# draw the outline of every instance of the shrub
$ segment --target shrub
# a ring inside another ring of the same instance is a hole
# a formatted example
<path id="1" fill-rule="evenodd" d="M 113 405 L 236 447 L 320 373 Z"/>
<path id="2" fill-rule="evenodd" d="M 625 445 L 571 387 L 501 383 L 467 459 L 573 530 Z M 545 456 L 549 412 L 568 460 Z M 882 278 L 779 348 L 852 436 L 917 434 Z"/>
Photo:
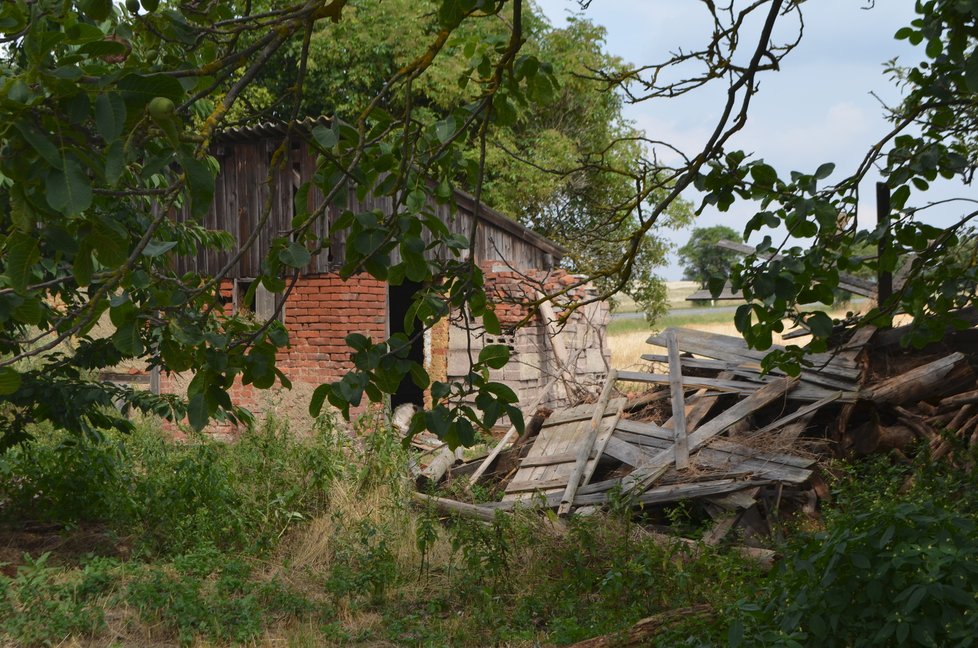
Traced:
<path id="1" fill-rule="evenodd" d="M 131 435 L 107 434 L 99 439 L 82 439 L 57 431 L 38 431 L 34 442 L 14 448 L 0 456 L 0 515 L 9 520 L 40 519 L 72 525 L 89 522 L 106 523 L 118 533 L 132 537 L 137 554 L 173 556 L 211 545 L 235 550 L 268 551 L 292 524 L 326 510 L 331 481 L 353 473 L 345 437 L 324 423 L 313 437 L 298 439 L 280 422 L 271 419 L 260 428 L 245 431 L 235 443 L 223 443 L 202 435 L 177 444 L 151 422 L 142 420 Z"/>
<path id="2" fill-rule="evenodd" d="M 181 644 L 188 645 L 201 636 L 218 641 L 239 643 L 254 641 L 275 617 L 287 617 L 317 611 L 318 607 L 277 580 L 265 581 L 255 576 L 249 561 L 240 556 L 231 555 L 212 547 L 200 547 L 189 553 L 174 557 L 172 562 L 138 566 L 125 592 L 125 601 L 136 610 L 143 621 L 171 631 Z"/>
<path id="3" fill-rule="evenodd" d="M 978 635 L 978 539 L 974 508 L 959 497 L 966 485 L 961 474 L 940 474 L 940 467 L 919 468 L 917 484 L 907 492 L 900 492 L 906 473 L 877 467 L 876 471 L 845 481 L 835 507 L 827 513 L 823 532 L 800 534 L 785 550 L 786 559 L 774 577 L 760 606 L 744 606 L 753 617 L 745 626 L 754 646 L 763 639 L 781 646 L 795 642 L 823 646 L 882 645 L 973 646 Z M 740 643 L 745 627 L 740 620 L 732 625 L 732 644 Z"/>

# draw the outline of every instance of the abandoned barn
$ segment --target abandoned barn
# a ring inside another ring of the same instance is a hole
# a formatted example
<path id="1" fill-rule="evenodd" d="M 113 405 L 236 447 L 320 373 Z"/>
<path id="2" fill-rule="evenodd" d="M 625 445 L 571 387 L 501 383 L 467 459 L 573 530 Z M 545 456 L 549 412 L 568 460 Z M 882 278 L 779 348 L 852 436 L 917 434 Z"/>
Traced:
<path id="1" fill-rule="evenodd" d="M 255 235 L 254 244 L 232 265 L 221 286 L 232 310 L 250 309 L 261 319 L 278 313 L 290 335 L 290 346 L 279 353 L 278 364 L 298 390 L 341 378 L 352 366 L 344 337 L 355 331 L 377 340 L 403 329 L 403 320 L 418 284 L 391 286 L 364 273 L 344 279 L 337 272 L 344 262 L 345 232 L 330 229 L 343 210 L 330 205 L 315 234 L 329 244 L 305 269 L 283 305 L 280 297 L 258 287 L 249 305 L 244 298 L 274 237 L 291 229 L 295 192 L 315 174 L 317 154 L 302 135 L 293 131 L 286 164 L 271 165 L 272 156 L 287 135 L 283 125 L 266 124 L 226 131 L 216 139 L 211 151 L 220 164 L 213 204 L 201 223 L 209 229 L 229 231 L 240 245 Z M 529 313 L 526 302 L 579 282 L 557 266 L 565 250 L 502 214 L 481 206 L 474 258 L 485 273 L 486 287 L 504 331 L 502 336 L 487 335 L 478 322 L 452 316 L 418 339 L 412 352 L 414 360 L 421 360 L 433 380 L 459 379 L 468 372 L 470 353 L 476 356 L 485 343 L 507 344 L 511 350 L 511 362 L 491 377 L 512 386 L 524 404 L 542 395 L 542 404 L 555 404 L 565 394 L 558 388 L 541 395 L 553 376 L 569 371 L 582 383 L 602 383 L 611 359 L 604 336 L 608 315 L 606 304 L 595 302 L 574 312 L 561 327 L 555 326 L 549 303 L 523 327 L 516 327 Z M 476 200 L 465 192 L 455 191 L 452 203 L 427 205 L 453 233 L 470 233 Z M 181 270 L 214 276 L 239 250 L 224 252 L 208 250 L 178 261 Z M 347 207 L 355 212 L 379 210 L 388 215 L 394 203 L 389 196 L 358 199 L 353 186 L 348 188 Z M 407 380 L 392 400 L 393 406 L 408 402 L 423 405 L 428 396 Z M 261 410 L 257 394 L 246 388 L 234 390 L 239 403 Z M 315 187 L 307 193 L 309 210 L 321 207 L 325 198 Z M 179 390 L 180 377 L 162 377 L 163 390 Z M 572 296 L 587 297 L 592 289 L 580 286 Z M 264 207 L 271 203 L 269 218 L 261 225 Z M 322 120 L 304 122 L 304 132 Z M 176 218 L 190 218 L 185 211 Z"/>

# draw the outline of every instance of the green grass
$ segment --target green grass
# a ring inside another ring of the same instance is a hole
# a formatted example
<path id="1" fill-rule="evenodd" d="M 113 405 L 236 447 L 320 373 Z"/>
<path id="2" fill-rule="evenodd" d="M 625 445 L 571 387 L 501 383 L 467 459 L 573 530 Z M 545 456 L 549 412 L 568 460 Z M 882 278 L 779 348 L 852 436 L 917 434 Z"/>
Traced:
<path id="1" fill-rule="evenodd" d="M 651 327 L 644 318 L 612 319 L 608 326 L 608 334 L 612 336 L 619 334 L 648 330 L 663 330 L 670 327 L 686 327 L 697 324 L 717 324 L 728 323 L 732 325 L 734 313 L 729 311 L 719 312 L 701 312 L 694 314 L 675 313 L 664 316 Z"/>

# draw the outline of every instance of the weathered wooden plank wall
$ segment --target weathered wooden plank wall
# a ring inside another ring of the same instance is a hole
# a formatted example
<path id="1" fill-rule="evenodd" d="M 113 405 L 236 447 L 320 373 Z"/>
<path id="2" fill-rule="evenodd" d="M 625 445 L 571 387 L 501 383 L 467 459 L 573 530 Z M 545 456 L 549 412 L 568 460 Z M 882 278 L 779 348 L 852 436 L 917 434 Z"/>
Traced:
<path id="1" fill-rule="evenodd" d="M 285 152 L 286 159 L 272 170 L 272 158 L 282 142 L 282 138 L 265 136 L 224 141 L 215 145 L 213 152 L 222 166 L 216 181 L 214 204 L 202 220 L 204 227 L 228 231 L 236 238 L 236 247 L 232 252 L 200 251 L 193 257 L 182 257 L 177 260 L 178 270 L 215 275 L 257 230 L 257 239 L 231 269 L 228 278 L 250 278 L 259 275 L 261 263 L 275 237 L 287 234 L 291 228 L 295 193 L 300 185 L 312 178 L 316 170 L 316 154 L 304 140 L 295 137 L 288 145 Z M 546 269 L 563 254 L 560 248 L 500 214 L 482 205 L 474 252 L 478 262 L 497 260 L 518 269 Z M 330 227 L 347 207 L 358 214 L 375 209 L 388 216 L 393 208 L 393 197 L 368 195 L 364 200 L 358 200 L 353 186 L 346 188 L 344 197 L 327 208 L 328 216 L 317 224 L 314 234 L 329 245 L 311 260 L 305 273 L 326 273 L 338 270 L 345 261 L 346 231 L 330 231 Z M 427 207 L 455 233 L 468 236 L 472 230 L 474 199 L 463 192 L 456 192 L 455 205 L 441 205 L 429 200 Z M 312 187 L 308 193 L 306 207 L 310 210 L 320 209 L 325 197 L 318 188 Z M 176 220 L 185 221 L 191 217 L 185 208 L 176 214 Z M 449 254 L 443 249 L 433 249 L 428 254 L 429 258 Z M 271 212 L 263 224 L 262 216 L 268 208 Z M 425 241 L 431 243 L 430 233 L 425 230 Z"/>

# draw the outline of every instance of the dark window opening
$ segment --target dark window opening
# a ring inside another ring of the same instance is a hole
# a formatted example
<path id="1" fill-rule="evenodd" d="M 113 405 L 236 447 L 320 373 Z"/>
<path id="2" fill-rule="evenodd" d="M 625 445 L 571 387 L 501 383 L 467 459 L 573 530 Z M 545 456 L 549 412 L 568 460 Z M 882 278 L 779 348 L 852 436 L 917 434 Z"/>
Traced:
<path id="1" fill-rule="evenodd" d="M 388 286 L 388 320 L 391 335 L 398 333 L 405 333 L 404 321 L 414 297 L 421 285 L 415 282 L 405 281 L 401 286 Z M 402 381 L 396 392 L 391 396 L 391 407 L 395 408 L 406 403 L 411 403 L 419 407 L 424 407 L 424 391 L 418 387 L 408 374 Z M 424 365 L 424 343 L 421 324 L 419 320 L 415 317 L 412 335 L 412 343 L 408 356 L 412 361 Z"/>

